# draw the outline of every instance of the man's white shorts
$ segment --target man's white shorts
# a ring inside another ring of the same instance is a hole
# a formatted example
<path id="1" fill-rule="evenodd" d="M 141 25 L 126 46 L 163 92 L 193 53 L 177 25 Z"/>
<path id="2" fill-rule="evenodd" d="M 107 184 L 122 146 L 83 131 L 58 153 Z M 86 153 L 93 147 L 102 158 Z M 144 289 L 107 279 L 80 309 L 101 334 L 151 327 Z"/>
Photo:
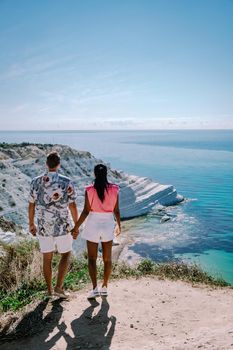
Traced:
<path id="1" fill-rule="evenodd" d="M 72 250 L 73 237 L 72 237 L 70 233 L 69 234 L 55 237 L 51 236 L 45 236 L 37 235 L 39 242 L 40 248 L 40 252 L 45 253 L 57 251 L 60 253 L 66 253 Z"/>

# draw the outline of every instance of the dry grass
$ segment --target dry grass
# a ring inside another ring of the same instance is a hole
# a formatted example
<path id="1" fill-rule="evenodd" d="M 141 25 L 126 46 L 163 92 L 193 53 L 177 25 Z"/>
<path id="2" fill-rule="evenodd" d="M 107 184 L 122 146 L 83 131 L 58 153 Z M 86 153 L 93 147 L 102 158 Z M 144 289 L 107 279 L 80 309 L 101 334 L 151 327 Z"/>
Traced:
<path id="1" fill-rule="evenodd" d="M 31 286 L 37 281 L 42 279 L 42 275 L 41 256 L 37 247 L 37 242 L 32 240 L 28 241 L 22 240 L 18 243 L 8 245 L 3 243 L 0 244 L 1 251 L 0 260 L 0 287 L 2 291 L 14 291 L 20 288 L 22 285 L 27 286 Z"/>

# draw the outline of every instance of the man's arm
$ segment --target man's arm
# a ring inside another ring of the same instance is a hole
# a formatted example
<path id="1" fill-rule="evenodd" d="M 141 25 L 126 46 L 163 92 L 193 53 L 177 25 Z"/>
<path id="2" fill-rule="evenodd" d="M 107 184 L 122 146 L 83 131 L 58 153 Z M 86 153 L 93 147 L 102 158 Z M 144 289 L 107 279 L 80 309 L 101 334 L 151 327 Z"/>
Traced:
<path id="1" fill-rule="evenodd" d="M 34 223 L 35 213 L 35 203 L 33 203 L 29 202 L 28 210 L 29 224 L 29 232 L 34 236 L 36 235 L 36 231 L 37 231 L 36 227 Z"/>

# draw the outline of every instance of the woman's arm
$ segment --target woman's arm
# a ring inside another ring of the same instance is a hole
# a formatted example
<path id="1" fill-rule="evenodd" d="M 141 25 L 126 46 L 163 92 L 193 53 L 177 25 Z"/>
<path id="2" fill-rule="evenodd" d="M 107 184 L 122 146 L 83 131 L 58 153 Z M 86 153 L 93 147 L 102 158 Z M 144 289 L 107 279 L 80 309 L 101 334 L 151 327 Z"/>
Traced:
<path id="1" fill-rule="evenodd" d="M 89 201 L 88 199 L 87 192 L 85 192 L 85 199 L 84 208 L 77 222 L 76 222 L 74 227 L 71 232 L 74 239 L 76 238 L 79 232 L 78 233 L 79 228 L 85 220 L 86 218 L 89 214 L 91 208 L 90 207 Z"/>
<path id="2" fill-rule="evenodd" d="M 75 202 L 73 202 L 69 204 L 69 209 L 71 213 L 72 218 L 74 223 L 76 223 L 78 219 L 78 211 L 77 206 Z"/>
<path id="3" fill-rule="evenodd" d="M 121 224 L 120 217 L 119 202 L 119 196 L 118 194 L 116 204 L 114 209 L 114 213 L 117 223 L 118 227 L 118 231 L 117 234 L 118 236 L 121 232 Z"/>

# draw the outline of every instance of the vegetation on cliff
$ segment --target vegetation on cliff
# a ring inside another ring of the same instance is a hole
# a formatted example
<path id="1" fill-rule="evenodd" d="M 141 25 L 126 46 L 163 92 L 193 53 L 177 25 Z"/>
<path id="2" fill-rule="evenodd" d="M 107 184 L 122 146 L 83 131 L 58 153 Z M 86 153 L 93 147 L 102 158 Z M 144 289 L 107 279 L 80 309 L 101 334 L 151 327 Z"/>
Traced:
<path id="1" fill-rule="evenodd" d="M 23 239 L 19 242 L 14 244 L 0 244 L 0 311 L 3 312 L 10 310 L 17 310 L 36 299 L 44 299 L 46 287 L 42 273 L 41 254 L 38 249 L 38 243 L 34 240 L 27 240 Z M 222 287 L 228 285 L 224 280 L 210 276 L 196 265 L 190 265 L 175 262 L 158 264 L 148 259 L 144 259 L 138 265 L 133 267 L 129 266 L 124 263 L 115 263 L 113 267 L 112 279 L 134 277 L 138 278 L 142 276 L 149 275 L 155 276 L 162 279 L 166 278 L 174 280 L 180 280 L 195 283 L 201 283 L 209 285 Z M 71 258 L 70 268 L 65 280 L 65 288 L 75 291 L 81 289 L 90 281 L 89 276 L 86 256 L 78 259 L 74 257 Z M 59 255 L 55 255 L 53 265 L 54 273 L 57 269 L 59 259 Z M 99 260 L 98 267 L 99 276 L 103 274 L 103 264 Z"/>

